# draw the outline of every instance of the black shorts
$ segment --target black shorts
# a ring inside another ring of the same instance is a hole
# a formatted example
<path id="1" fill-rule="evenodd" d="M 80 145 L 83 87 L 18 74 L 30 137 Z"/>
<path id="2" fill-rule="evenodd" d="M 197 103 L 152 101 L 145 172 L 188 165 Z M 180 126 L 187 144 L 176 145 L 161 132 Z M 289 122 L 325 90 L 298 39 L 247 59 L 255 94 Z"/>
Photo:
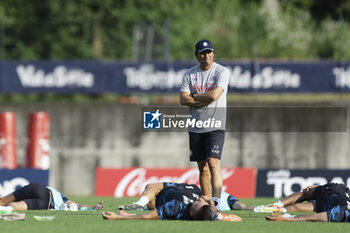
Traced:
<path id="1" fill-rule="evenodd" d="M 17 190 L 13 193 L 16 199 L 16 201 L 23 201 L 27 204 L 28 210 L 32 210 L 47 209 L 49 208 L 50 196 L 49 190 L 43 185 L 38 183 L 30 183 L 30 184 L 21 188 Z"/>
<path id="2" fill-rule="evenodd" d="M 217 131 L 213 131 L 204 133 L 195 133 L 189 132 L 190 152 L 190 161 L 200 161 L 204 160 L 209 157 L 214 158 L 221 159 L 221 156 L 223 148 L 225 137 L 225 131 L 223 130 L 215 130 Z"/>
<path id="3" fill-rule="evenodd" d="M 345 193 L 349 192 L 347 187 L 343 184 L 335 183 L 327 183 L 327 184 L 316 187 L 314 191 L 312 192 L 310 200 L 315 200 L 320 196 L 324 196 L 329 195 L 334 193 L 341 197 L 345 197 L 348 195 Z"/>
<path id="4" fill-rule="evenodd" d="M 195 184 L 179 183 L 163 182 L 163 189 L 171 188 L 177 190 L 183 194 L 185 196 L 190 197 L 188 198 L 193 198 L 193 194 L 195 194 L 198 196 L 202 196 L 203 194 L 201 189 L 196 185 Z"/>

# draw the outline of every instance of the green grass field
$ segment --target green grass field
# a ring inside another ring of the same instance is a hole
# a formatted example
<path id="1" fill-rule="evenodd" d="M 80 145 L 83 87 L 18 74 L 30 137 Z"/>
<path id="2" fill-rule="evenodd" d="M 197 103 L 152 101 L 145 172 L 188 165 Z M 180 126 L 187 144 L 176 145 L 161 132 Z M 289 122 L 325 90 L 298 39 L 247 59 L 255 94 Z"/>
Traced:
<path id="1" fill-rule="evenodd" d="M 0 226 L 1 232 L 8 233 L 14 232 L 27 233 L 37 233 L 41 232 L 48 233 L 95 233 L 99 232 L 152 233 L 188 233 L 186 232 L 197 233 L 213 232 L 220 233 L 226 232 L 253 233 L 257 232 L 266 233 L 290 233 L 288 232 L 298 233 L 305 232 L 310 233 L 315 232 L 316 233 L 350 232 L 350 224 L 346 223 L 284 223 L 268 222 L 263 217 L 268 214 L 249 212 L 251 211 L 235 211 L 234 213 L 242 217 L 243 221 L 238 223 L 232 222 L 210 222 L 188 221 L 147 221 L 143 220 L 121 221 L 103 220 L 101 216 L 101 211 L 84 211 L 72 212 L 43 210 L 41 211 L 26 211 L 27 220 L 23 221 L 0 221 Z M 92 205 L 97 203 L 98 201 L 103 200 L 105 204 L 104 210 L 111 211 L 116 211 L 116 207 L 122 204 L 130 203 L 136 199 L 128 198 L 117 199 L 108 197 L 104 198 L 94 197 L 70 197 L 71 200 L 82 203 Z M 241 201 L 249 205 L 255 205 L 272 203 L 275 199 L 263 198 L 258 198 L 254 199 L 241 199 Z M 55 216 L 54 221 L 37 221 L 32 217 L 36 215 L 43 216 Z"/>

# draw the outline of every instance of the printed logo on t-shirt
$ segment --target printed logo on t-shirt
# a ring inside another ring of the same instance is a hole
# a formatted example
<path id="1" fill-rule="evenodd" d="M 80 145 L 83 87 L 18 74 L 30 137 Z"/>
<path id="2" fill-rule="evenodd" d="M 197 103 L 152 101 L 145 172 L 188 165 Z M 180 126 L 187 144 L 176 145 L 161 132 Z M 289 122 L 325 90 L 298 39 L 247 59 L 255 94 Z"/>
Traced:
<path id="1" fill-rule="evenodd" d="M 192 87 L 192 92 L 196 93 L 200 93 L 207 92 L 213 89 L 214 89 L 214 83 L 208 83 L 204 85 L 203 86 L 195 84 Z"/>

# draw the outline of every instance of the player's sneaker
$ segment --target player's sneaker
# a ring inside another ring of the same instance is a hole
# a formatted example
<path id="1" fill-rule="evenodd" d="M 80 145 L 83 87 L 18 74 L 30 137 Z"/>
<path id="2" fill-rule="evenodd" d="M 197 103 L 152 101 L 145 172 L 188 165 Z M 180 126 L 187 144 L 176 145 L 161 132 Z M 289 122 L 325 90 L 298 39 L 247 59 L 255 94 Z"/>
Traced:
<path id="1" fill-rule="evenodd" d="M 287 213 L 287 210 L 284 208 L 280 206 L 276 205 L 272 204 L 274 205 L 270 205 L 267 207 L 270 207 L 274 209 L 273 212 L 276 213 Z"/>
<path id="2" fill-rule="evenodd" d="M 262 206 L 258 206 L 253 209 L 254 212 L 259 213 L 283 213 L 287 212 L 286 209 L 278 206 L 272 205 L 268 206 L 260 205 Z"/>
<path id="3" fill-rule="evenodd" d="M 119 210 L 124 210 L 122 209 L 128 210 L 139 211 L 143 211 L 145 208 L 142 206 L 135 203 L 130 204 L 125 206 L 119 206 Z"/>
<path id="4" fill-rule="evenodd" d="M 217 213 L 222 216 L 220 218 L 219 222 L 220 221 L 223 221 L 238 222 L 243 220 L 238 216 L 234 214 L 229 214 L 221 213 Z"/>
<path id="5" fill-rule="evenodd" d="M 14 211 L 13 210 L 11 207 L 7 206 L 0 206 L 0 214 L 10 214 Z"/>

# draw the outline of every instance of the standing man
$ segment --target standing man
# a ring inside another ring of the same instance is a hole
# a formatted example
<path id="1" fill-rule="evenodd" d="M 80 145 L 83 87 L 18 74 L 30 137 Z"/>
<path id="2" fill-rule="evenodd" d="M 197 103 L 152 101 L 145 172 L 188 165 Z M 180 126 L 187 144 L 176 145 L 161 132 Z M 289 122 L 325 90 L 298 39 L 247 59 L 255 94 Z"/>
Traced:
<path id="1" fill-rule="evenodd" d="M 180 90 L 180 101 L 182 105 L 186 105 L 190 107 L 191 122 L 194 123 L 189 126 L 190 156 L 190 161 L 196 161 L 199 169 L 200 175 L 199 179 L 203 194 L 212 198 L 218 210 L 220 205 L 220 198 L 223 182 L 220 161 L 225 137 L 226 115 L 226 98 L 230 74 L 228 69 L 214 61 L 214 48 L 212 43 L 208 40 L 199 40 L 195 46 L 195 55 L 199 64 L 189 69 L 184 75 Z"/>

